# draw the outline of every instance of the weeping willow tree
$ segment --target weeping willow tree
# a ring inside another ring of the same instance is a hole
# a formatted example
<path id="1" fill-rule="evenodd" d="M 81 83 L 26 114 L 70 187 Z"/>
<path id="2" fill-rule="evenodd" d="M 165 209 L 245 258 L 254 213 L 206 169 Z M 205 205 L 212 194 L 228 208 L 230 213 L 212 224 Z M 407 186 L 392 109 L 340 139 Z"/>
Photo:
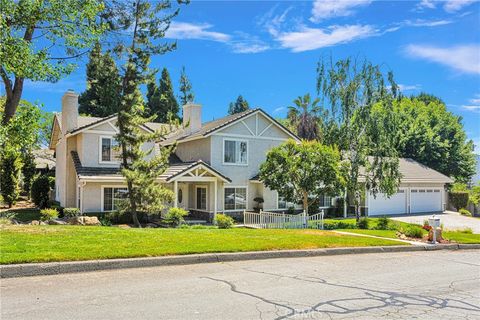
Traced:
<path id="1" fill-rule="evenodd" d="M 348 58 L 337 62 L 320 60 L 317 69 L 317 91 L 324 114 L 321 124 L 325 144 L 338 145 L 342 151 L 343 173 L 345 184 L 345 196 L 353 200 L 357 221 L 361 215 L 360 206 L 366 189 L 374 195 L 381 193 L 391 196 L 396 192 L 400 182 L 399 161 L 394 141 L 396 128 L 396 122 L 393 110 L 393 102 L 398 96 L 398 87 L 391 72 L 384 74 L 380 66 L 367 61 Z M 378 109 L 382 109 L 381 116 Z"/>

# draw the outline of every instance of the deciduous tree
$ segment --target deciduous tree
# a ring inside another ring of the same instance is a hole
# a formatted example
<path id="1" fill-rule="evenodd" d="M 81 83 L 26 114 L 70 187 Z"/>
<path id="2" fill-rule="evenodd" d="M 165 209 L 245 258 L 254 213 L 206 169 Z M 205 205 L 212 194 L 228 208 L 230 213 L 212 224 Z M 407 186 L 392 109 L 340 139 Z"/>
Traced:
<path id="1" fill-rule="evenodd" d="M 398 88 L 390 71 L 385 77 L 379 66 L 366 61 L 359 61 L 348 58 L 334 63 L 330 62 L 320 61 L 317 69 L 317 92 L 320 96 L 322 105 L 329 106 L 325 125 L 330 129 L 325 131 L 325 136 L 324 140 L 326 144 L 337 144 L 342 152 L 342 159 L 345 165 L 344 176 L 347 194 L 353 199 L 357 220 L 359 220 L 361 199 L 366 189 L 375 195 L 380 192 L 390 196 L 396 192 L 400 181 L 399 162 L 394 143 L 395 122 L 393 120 L 393 102 L 396 98 Z M 384 106 L 385 116 L 380 117 L 374 112 L 375 106 L 380 103 Z M 385 84 L 388 80 L 389 86 Z"/>
<path id="2" fill-rule="evenodd" d="M 277 147 L 271 149 L 267 154 L 266 160 L 260 167 L 260 180 L 270 189 L 276 191 L 289 202 L 298 203 L 302 203 L 305 211 L 308 215 L 308 207 L 321 196 L 325 194 L 334 196 L 340 188 L 343 181 L 340 172 L 340 153 L 336 148 L 323 145 L 315 141 L 303 141 L 300 143 L 290 140 Z"/>
<path id="3" fill-rule="evenodd" d="M 88 52 L 88 50 L 104 31 L 106 26 L 98 19 L 104 8 L 104 2 L 97 0 L 48 0 L 44 1 L 8 0 L 1 0 L 0 35 L 0 72 L 6 95 L 5 110 L 2 121 L 3 125 L 7 124 L 14 115 L 21 100 L 25 80 L 54 82 L 73 71 L 76 65 L 70 61 Z"/>

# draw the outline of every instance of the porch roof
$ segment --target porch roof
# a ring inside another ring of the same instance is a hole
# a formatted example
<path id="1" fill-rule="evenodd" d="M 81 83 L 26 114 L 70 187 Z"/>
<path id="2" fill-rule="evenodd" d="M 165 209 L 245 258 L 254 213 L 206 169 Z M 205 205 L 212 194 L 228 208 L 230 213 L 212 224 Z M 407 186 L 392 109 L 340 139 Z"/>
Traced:
<path id="1" fill-rule="evenodd" d="M 159 179 L 166 182 L 172 182 L 181 177 L 197 169 L 201 169 L 205 170 L 222 181 L 230 183 L 230 179 L 213 168 L 208 164 L 201 160 L 190 162 L 182 162 L 176 154 L 171 154 L 169 159 L 170 165 L 164 173 L 159 176 Z M 119 167 L 87 167 L 83 166 L 77 152 L 71 150 L 71 154 L 76 173 L 79 179 L 100 180 L 98 181 L 109 179 L 114 180 L 123 179 Z"/>

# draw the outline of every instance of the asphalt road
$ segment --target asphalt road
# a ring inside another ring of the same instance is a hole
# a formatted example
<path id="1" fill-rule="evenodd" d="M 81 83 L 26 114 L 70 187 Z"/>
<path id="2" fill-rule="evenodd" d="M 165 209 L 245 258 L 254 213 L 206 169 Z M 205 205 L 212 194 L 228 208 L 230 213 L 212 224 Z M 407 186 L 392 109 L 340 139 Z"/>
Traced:
<path id="1" fill-rule="evenodd" d="M 480 319 L 480 250 L 350 255 L 267 260 L 121 270 L 24 278 L 1 279 L 1 319 L 213 319 Z"/>

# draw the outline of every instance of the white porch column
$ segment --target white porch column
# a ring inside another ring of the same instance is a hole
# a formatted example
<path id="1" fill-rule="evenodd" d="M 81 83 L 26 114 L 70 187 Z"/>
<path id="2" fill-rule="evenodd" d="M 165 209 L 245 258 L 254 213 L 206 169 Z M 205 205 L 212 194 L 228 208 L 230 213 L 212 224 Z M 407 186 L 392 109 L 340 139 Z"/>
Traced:
<path id="1" fill-rule="evenodd" d="M 217 192 L 218 194 L 217 189 L 217 179 L 215 179 L 214 182 L 214 217 L 213 217 L 215 222 L 215 218 L 217 213 Z"/>
<path id="2" fill-rule="evenodd" d="M 174 181 L 174 207 L 178 207 L 178 181 Z"/>
<path id="3" fill-rule="evenodd" d="M 345 188 L 344 197 L 344 218 L 347 218 L 347 210 L 348 206 L 347 201 L 347 188 Z"/>

